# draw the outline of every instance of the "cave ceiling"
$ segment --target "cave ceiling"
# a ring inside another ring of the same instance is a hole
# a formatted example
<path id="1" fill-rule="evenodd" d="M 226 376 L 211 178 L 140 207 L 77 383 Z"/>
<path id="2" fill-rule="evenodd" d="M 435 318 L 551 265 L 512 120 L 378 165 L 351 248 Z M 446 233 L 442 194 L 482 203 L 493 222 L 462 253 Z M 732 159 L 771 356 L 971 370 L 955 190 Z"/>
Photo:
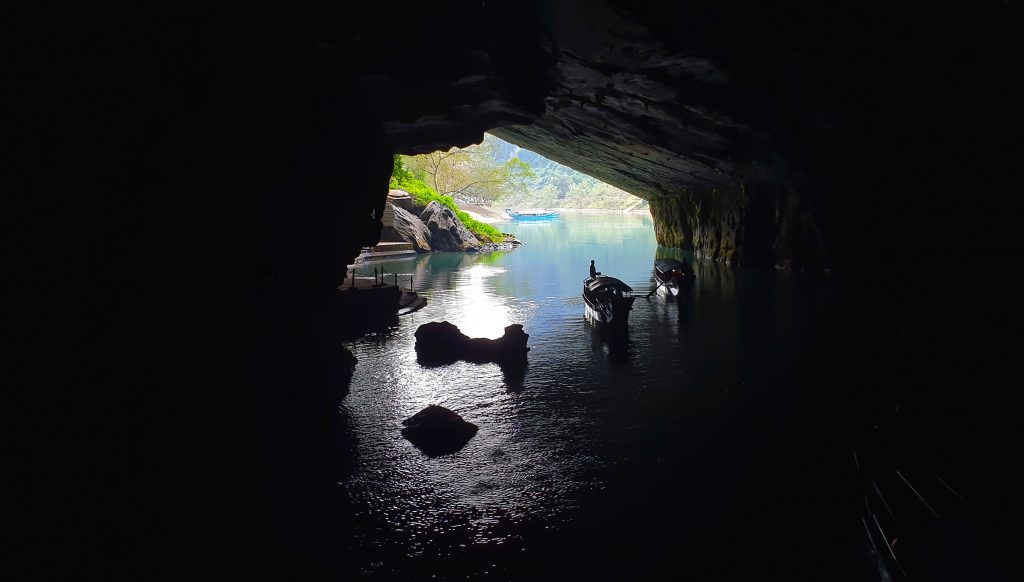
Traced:
<path id="1" fill-rule="evenodd" d="M 412 154 L 480 142 L 485 131 L 642 197 L 657 198 L 686 192 L 736 188 L 742 183 L 771 183 L 797 186 L 826 178 L 831 156 L 863 152 L 833 103 L 829 79 L 815 75 L 827 55 L 746 44 L 740 49 L 720 49 L 712 40 L 734 41 L 751 31 L 763 36 L 766 28 L 809 36 L 785 11 L 752 14 L 756 27 L 746 20 L 728 21 L 728 5 L 714 13 L 682 13 L 673 8 L 635 8 L 610 2 L 562 2 L 532 6 L 518 12 L 514 24 L 507 24 L 507 15 L 483 11 L 462 17 L 484 23 L 476 34 L 464 34 L 459 41 L 401 58 L 404 70 L 431 71 L 400 87 L 395 72 L 365 77 L 377 107 L 384 107 L 385 128 L 397 152 Z M 437 24 L 455 28 L 459 24 L 446 21 Z M 813 29 L 815 36 L 821 34 L 819 21 Z"/>

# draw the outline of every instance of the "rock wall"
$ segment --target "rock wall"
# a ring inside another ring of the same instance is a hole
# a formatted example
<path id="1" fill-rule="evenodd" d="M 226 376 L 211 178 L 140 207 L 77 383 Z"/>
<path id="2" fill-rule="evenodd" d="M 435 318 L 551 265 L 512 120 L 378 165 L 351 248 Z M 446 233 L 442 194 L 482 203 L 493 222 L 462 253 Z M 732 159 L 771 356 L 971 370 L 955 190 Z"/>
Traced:
<path id="1" fill-rule="evenodd" d="M 661 241 L 744 263 L 826 260 L 855 274 L 842 280 L 872 302 L 865 376 L 920 408 L 949 404 L 944 427 L 1013 427 L 1013 420 L 990 421 L 991 411 L 1015 411 L 1003 401 L 1014 350 L 991 339 L 1020 323 L 1020 290 L 1005 274 L 1021 255 L 1018 218 L 1012 211 L 1024 130 L 1020 2 L 905 4 L 867 0 L 840 10 L 827 3 L 478 2 L 443 0 L 438 5 L 387 3 L 250 6 L 245 12 L 72 4 L 15 18 L 17 57 L 9 63 L 4 136 L 12 143 L 3 234 L 10 304 L 25 318 L 6 326 L 11 335 L 12 459 L 28 461 L 13 481 L 16 499 L 46 498 L 17 510 L 14 555 L 50 554 L 30 565 L 38 578 L 59 579 L 83 572 L 102 579 L 181 580 L 201 572 L 228 579 L 339 579 L 337 489 L 347 454 L 337 406 L 354 363 L 340 345 L 333 298 L 347 263 L 379 238 L 393 152 L 415 153 L 479 143 L 485 130 L 651 200 Z M 1013 438 L 995 434 L 942 451 L 972 457 L 986 480 L 977 514 L 1012 515 L 1001 503 L 1019 488 L 997 446 Z M 861 277 L 864 255 L 871 257 L 871 277 Z M 965 388 L 943 398 L 939 385 Z"/>
<path id="2" fill-rule="evenodd" d="M 738 189 L 718 190 L 699 193 L 690 191 L 651 199 L 650 206 L 659 245 L 695 251 L 698 256 L 738 264 L 774 264 L 784 267 L 795 265 L 822 268 L 830 265 L 829 254 L 816 222 L 815 214 L 803 205 L 800 193 L 793 189 L 775 187 L 771 185 L 741 185 Z"/>

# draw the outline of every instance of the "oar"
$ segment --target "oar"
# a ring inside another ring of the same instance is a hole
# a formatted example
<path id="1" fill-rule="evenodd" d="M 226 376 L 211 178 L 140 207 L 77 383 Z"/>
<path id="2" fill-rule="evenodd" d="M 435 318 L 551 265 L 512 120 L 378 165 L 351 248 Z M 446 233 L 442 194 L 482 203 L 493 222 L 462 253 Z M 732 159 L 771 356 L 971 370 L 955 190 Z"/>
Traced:
<path id="1" fill-rule="evenodd" d="M 658 288 L 659 288 L 665 284 L 659 280 L 658 283 L 655 288 L 650 291 L 644 299 L 648 298 L 656 292 Z"/>

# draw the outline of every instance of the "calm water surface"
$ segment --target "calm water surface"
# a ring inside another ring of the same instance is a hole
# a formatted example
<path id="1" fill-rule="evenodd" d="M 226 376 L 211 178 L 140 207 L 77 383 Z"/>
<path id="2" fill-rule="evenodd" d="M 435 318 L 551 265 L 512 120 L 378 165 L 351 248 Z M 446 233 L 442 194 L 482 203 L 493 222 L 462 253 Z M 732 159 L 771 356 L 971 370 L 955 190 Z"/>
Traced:
<path id="1" fill-rule="evenodd" d="M 348 558 L 359 573 L 372 578 L 419 579 L 516 579 L 603 574 L 621 576 L 653 575 L 668 566 L 693 575 L 746 570 L 721 562 L 740 549 L 785 563 L 786 540 L 772 539 L 771 532 L 816 526 L 840 505 L 839 478 L 829 463 L 841 448 L 819 416 L 832 405 L 825 363 L 834 357 L 828 280 L 802 283 L 791 273 L 747 270 L 696 260 L 697 284 L 690 298 L 678 304 L 657 295 L 647 298 L 655 256 L 671 256 L 656 245 L 652 220 L 648 214 L 565 213 L 555 222 L 499 223 L 499 230 L 515 233 L 526 245 L 514 251 L 481 255 L 442 253 L 383 263 L 386 271 L 413 285 L 429 302 L 423 310 L 402 318 L 397 329 L 347 344 L 359 361 L 339 414 L 350 432 L 354 469 L 340 486 L 354 510 Z M 521 323 L 529 336 L 529 365 L 523 380 L 506 379 L 497 365 L 465 363 L 428 369 L 416 363 L 414 331 L 425 322 L 449 320 L 471 337 L 500 337 L 506 324 Z M 401 422 L 429 404 L 443 404 L 479 426 L 479 432 L 459 453 L 430 459 L 400 436 Z M 626 338 L 609 337 L 585 319 L 581 291 L 591 258 L 601 272 L 623 279 L 638 294 Z M 840 559 L 827 554 L 811 560 Z"/>

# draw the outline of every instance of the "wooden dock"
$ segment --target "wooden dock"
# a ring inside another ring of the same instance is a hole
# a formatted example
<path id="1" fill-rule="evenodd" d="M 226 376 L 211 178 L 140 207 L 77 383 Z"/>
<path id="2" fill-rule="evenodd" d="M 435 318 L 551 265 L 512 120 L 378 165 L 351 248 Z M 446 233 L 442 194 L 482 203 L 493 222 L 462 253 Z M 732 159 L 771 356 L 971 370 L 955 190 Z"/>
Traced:
<path id="1" fill-rule="evenodd" d="M 388 277 L 384 276 L 385 282 L 381 283 L 370 277 L 349 277 L 338 287 L 340 315 L 348 331 L 354 337 L 373 330 L 397 324 L 397 317 L 411 313 L 426 305 L 426 299 L 410 289 L 387 282 Z"/>
<path id="2" fill-rule="evenodd" d="M 411 258 L 417 255 L 411 243 L 405 242 L 382 242 L 372 247 L 363 247 L 360 253 L 354 260 L 354 264 L 360 264 L 368 261 L 379 260 L 405 258 Z"/>

